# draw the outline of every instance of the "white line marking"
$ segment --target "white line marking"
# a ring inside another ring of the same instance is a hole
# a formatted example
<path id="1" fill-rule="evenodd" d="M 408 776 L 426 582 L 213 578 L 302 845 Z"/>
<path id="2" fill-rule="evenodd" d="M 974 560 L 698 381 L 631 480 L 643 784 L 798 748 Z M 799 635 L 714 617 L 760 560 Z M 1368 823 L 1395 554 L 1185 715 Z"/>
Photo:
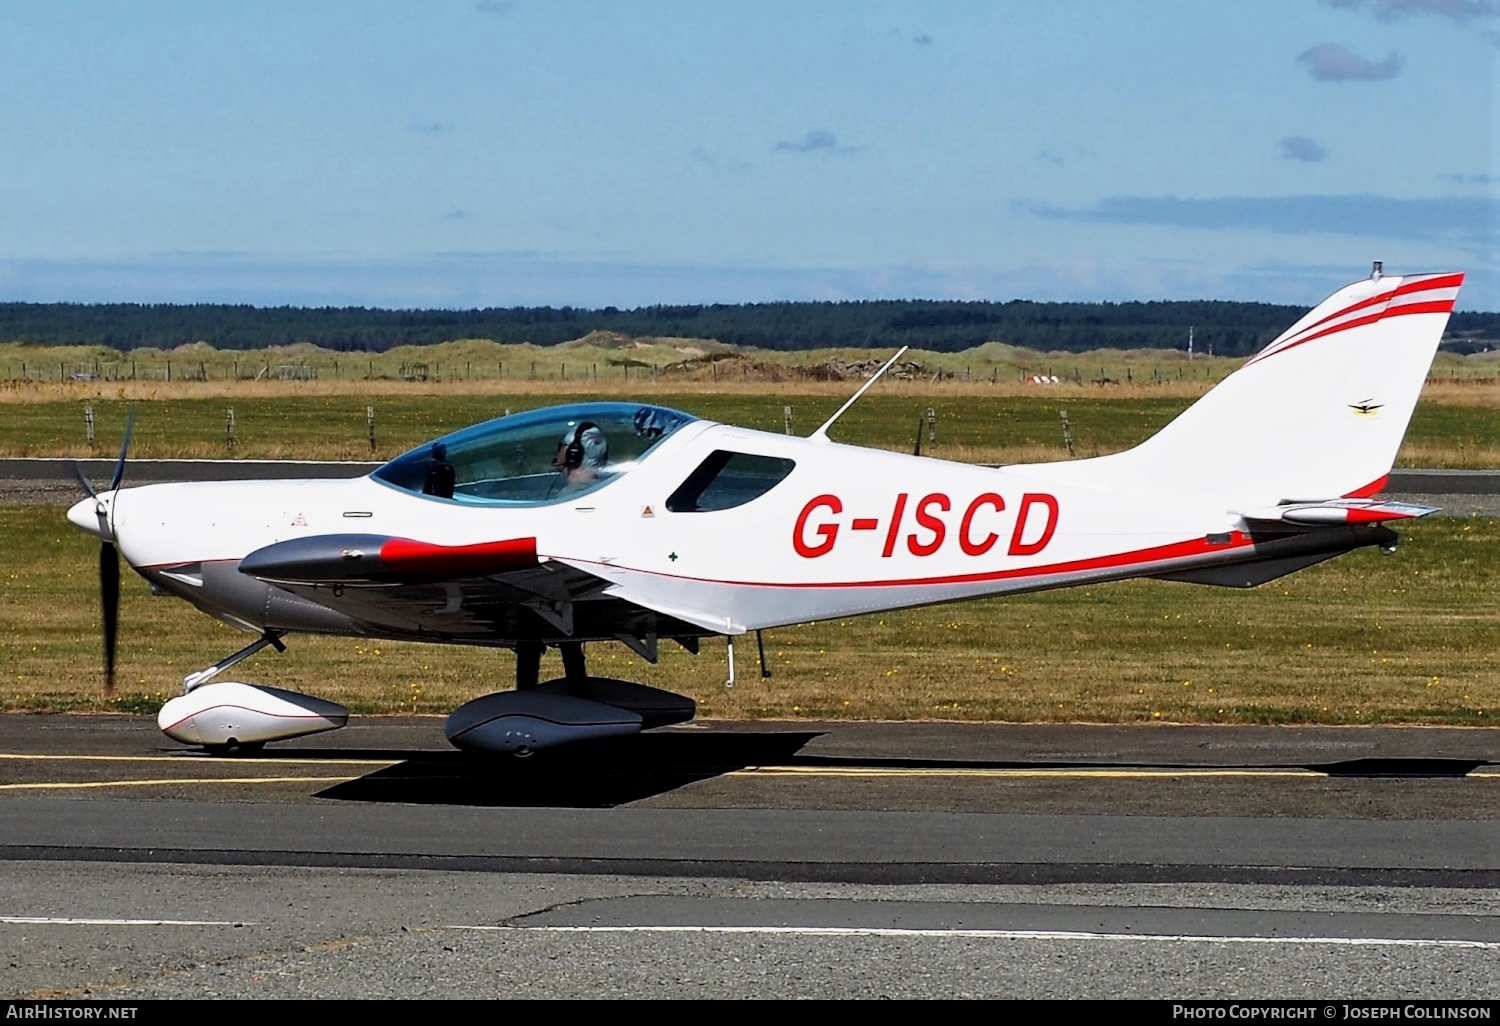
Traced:
<path id="1" fill-rule="evenodd" d="M 1500 951 L 1500 942 L 1447 939 L 1282 936 L 1278 937 L 1191 935 L 1127 934 L 1074 931 L 1022 930 L 862 928 L 769 926 L 514 926 L 452 925 L 443 928 L 451 930 L 496 932 L 611 933 L 678 933 L 910 938 L 944 938 L 1012 940 L 1107 941 L 1198 943 L 1325 945 L 1359 947 L 1444 947 Z"/>
<path id="2" fill-rule="evenodd" d="M 169 920 L 92 918 L 0 916 L 0 924 L 31 925 L 125 926 L 250 926 L 258 924 L 245 922 L 215 921 Z"/>

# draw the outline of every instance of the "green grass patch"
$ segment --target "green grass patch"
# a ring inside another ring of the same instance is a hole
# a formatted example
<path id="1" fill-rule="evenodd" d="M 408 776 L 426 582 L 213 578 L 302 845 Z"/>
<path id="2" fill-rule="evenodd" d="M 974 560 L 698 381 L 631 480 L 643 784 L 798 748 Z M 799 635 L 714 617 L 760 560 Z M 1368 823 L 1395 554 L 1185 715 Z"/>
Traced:
<path id="1" fill-rule="evenodd" d="M 755 671 L 753 645 L 740 645 L 740 684 L 726 690 L 722 642 L 707 641 L 699 658 L 668 644 L 655 667 L 614 642 L 590 646 L 591 670 L 692 694 L 703 716 L 947 720 L 1489 725 L 1500 715 L 1500 524 L 1485 518 L 1423 520 L 1403 528 L 1401 549 L 1391 558 L 1365 549 L 1247 592 L 1146 580 L 903 611 L 775 630 L 765 636 L 773 677 L 762 681 Z M 0 507 L 0 536 L 6 555 L 0 587 L 0 709 L 150 712 L 179 691 L 182 676 L 232 652 L 249 639 L 174 599 L 152 597 L 142 579 L 126 573 L 122 596 L 118 691 L 105 697 L 100 680 L 97 543 L 65 522 L 61 507 Z M 471 697 L 511 686 L 515 661 L 508 651 L 296 635 L 284 656 L 265 652 L 237 667 L 231 676 L 319 694 L 369 713 L 446 712 Z M 549 651 L 543 673 L 561 675 L 556 654 Z"/>

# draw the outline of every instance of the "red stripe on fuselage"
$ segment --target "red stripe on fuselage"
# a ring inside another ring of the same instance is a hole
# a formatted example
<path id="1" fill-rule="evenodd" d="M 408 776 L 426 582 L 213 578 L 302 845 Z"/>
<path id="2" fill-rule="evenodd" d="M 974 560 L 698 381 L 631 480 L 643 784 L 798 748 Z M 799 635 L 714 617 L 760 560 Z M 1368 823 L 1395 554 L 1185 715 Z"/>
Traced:
<path id="1" fill-rule="evenodd" d="M 843 582 L 766 582 L 706 579 L 610 565 L 611 570 L 626 569 L 659 577 L 703 583 L 750 587 L 800 589 L 882 588 L 977 583 L 1107 569 L 1119 569 L 1210 553 L 1219 554 L 1243 549 L 1254 545 L 1249 537 L 1240 532 L 1233 532 L 1229 544 L 1212 544 L 1201 538 L 1121 553 L 1032 567 L 912 579 L 887 579 Z M 592 561 L 556 555 L 549 557 L 576 563 L 602 565 Z"/>

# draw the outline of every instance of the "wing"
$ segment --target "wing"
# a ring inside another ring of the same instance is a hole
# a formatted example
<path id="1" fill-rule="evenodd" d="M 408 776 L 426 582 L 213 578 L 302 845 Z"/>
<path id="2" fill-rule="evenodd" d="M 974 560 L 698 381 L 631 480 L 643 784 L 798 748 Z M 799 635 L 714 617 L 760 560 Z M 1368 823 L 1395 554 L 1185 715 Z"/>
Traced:
<path id="1" fill-rule="evenodd" d="M 612 583 L 580 569 L 537 556 L 534 537 L 458 546 L 447 546 L 377 535 L 340 534 L 300 538 L 270 545 L 249 554 L 239 564 L 240 572 L 355 619 L 372 634 L 403 639 L 483 645 L 513 645 L 517 640 L 564 641 L 622 640 L 654 663 L 658 637 L 674 638 L 696 652 L 696 639 L 711 632 L 609 594 Z"/>

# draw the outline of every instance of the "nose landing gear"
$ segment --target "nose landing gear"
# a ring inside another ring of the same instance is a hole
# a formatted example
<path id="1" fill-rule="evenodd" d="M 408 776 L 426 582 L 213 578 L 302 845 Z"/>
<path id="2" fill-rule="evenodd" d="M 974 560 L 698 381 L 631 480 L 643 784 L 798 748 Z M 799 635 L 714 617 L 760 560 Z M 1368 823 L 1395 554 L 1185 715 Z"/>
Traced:
<path id="1" fill-rule="evenodd" d="M 200 745 L 211 754 L 247 756 L 259 751 L 266 743 L 341 728 L 347 724 L 348 710 L 339 704 L 312 696 L 268 686 L 233 681 L 211 682 L 216 675 L 269 645 L 284 652 L 283 632 L 268 630 L 256 641 L 214 665 L 184 677 L 182 694 L 163 704 L 158 716 L 158 725 L 167 736 L 184 743 Z"/>

